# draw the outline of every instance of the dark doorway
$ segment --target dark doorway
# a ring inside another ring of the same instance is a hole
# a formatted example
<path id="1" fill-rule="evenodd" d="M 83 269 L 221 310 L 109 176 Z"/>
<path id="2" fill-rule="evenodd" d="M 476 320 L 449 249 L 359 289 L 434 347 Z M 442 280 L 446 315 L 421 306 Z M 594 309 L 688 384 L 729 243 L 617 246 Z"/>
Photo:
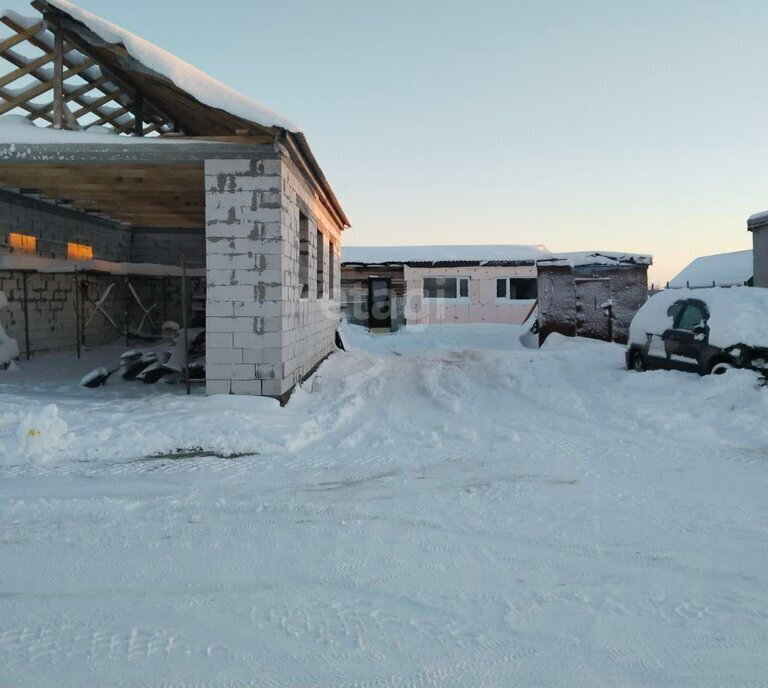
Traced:
<path id="1" fill-rule="evenodd" d="M 610 279 L 577 279 L 575 283 L 576 303 L 576 335 L 607 341 L 611 341 L 611 321 L 606 312 L 610 305 L 611 294 Z"/>
<path id="2" fill-rule="evenodd" d="M 380 329 L 385 329 L 391 331 L 392 326 L 391 309 L 391 278 L 370 277 L 368 281 L 369 327 L 371 330 Z"/>

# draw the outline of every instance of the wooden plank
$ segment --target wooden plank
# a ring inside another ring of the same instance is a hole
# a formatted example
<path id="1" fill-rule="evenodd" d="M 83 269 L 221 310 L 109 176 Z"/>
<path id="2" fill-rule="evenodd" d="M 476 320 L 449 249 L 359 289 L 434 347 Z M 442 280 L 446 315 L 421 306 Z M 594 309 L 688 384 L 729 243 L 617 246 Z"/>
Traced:
<path id="1" fill-rule="evenodd" d="M 144 104 L 143 93 L 139 90 L 136 94 L 134 101 L 133 113 L 134 119 L 134 135 L 141 138 L 144 134 Z"/>
<path id="2" fill-rule="evenodd" d="M 79 77 L 92 86 L 83 90 L 77 89 L 83 93 L 95 88 L 105 94 L 110 93 L 108 89 L 111 80 L 102 75 L 98 77 L 93 77 L 84 72 Z M 52 54 L 52 46 L 47 42 L 39 38 L 36 33 L 28 37 L 29 44 L 47 53 Z M 54 108 L 52 103 L 44 108 L 32 108 L 22 105 L 18 105 L 30 112 L 30 118 L 40 117 L 52 122 L 52 117 L 47 117 L 41 114 L 49 112 Z M 78 64 L 66 56 L 69 52 L 76 51 L 81 55 L 76 46 L 67 46 L 64 50 L 64 66 L 68 68 L 76 68 Z M 1 22 L 18 32 L 22 32 L 23 28 L 8 17 L 0 17 Z M 82 106 L 87 106 L 86 102 L 79 99 L 80 93 L 64 98 L 67 100 L 73 100 Z M 47 81 L 47 76 L 37 71 L 32 74 L 43 82 Z M 18 66 L 22 65 L 9 54 L 5 58 Z M 123 95 L 122 90 L 113 91 L 116 95 L 115 101 L 120 103 L 119 96 Z M 103 116 L 103 112 L 97 112 L 98 116 Z M 68 78 L 65 74 L 64 81 Z"/>
<path id="3" fill-rule="evenodd" d="M 103 96 L 76 110 L 73 114 L 76 118 L 78 118 L 86 114 L 93 112 L 103 106 L 115 100 L 115 94 L 110 93 Z M 92 90 L 92 86 L 88 84 L 88 91 Z"/>
<path id="4" fill-rule="evenodd" d="M 28 28 L 18 31 L 12 36 L 0 42 L 0 53 L 2 53 L 34 36 L 44 29 L 44 25 L 42 21 Z M 8 25 L 5 21 L 5 17 L 1 20 Z"/>
<path id="5" fill-rule="evenodd" d="M 54 58 L 50 55 L 43 55 L 35 60 L 1 77 L 0 78 L 0 88 L 9 84 L 52 61 Z"/>
<path id="6" fill-rule="evenodd" d="M 54 78 L 32 87 L 20 95 L 15 98 L 0 88 L 0 97 L 4 98 L 6 102 L 0 106 L 0 115 L 12 110 L 17 107 L 23 107 L 21 103 L 26 103 L 42 93 L 54 88 Z M 90 68 L 96 63 L 92 60 L 89 61 L 64 73 L 63 79 L 65 80 Z"/>
<path id="7" fill-rule="evenodd" d="M 105 51 L 109 53 L 121 50 L 125 59 L 133 60 L 122 47 L 116 46 L 109 46 L 100 51 L 86 41 L 77 33 L 75 26 L 70 23 L 68 27 L 73 30 L 68 30 L 68 40 L 84 55 L 97 59 L 103 73 L 109 75 L 112 81 L 127 93 L 135 92 L 141 89 L 141 83 L 130 83 L 109 64 L 101 56 Z M 149 116 L 146 112 L 149 108 L 155 114 L 149 119 L 159 119 L 166 123 L 170 124 L 173 120 L 163 112 L 156 103 L 149 99 L 145 98 L 145 117 Z"/>
<path id="8" fill-rule="evenodd" d="M 116 119 L 130 112 L 132 108 L 129 106 L 125 106 L 107 114 L 88 126 L 99 126 L 113 122 Z"/>
<path id="9" fill-rule="evenodd" d="M 80 97 L 92 90 L 97 89 L 99 85 L 105 84 L 110 80 L 105 76 L 101 76 L 96 81 L 88 83 L 72 91 L 67 91 L 65 86 L 65 90 L 64 103 L 73 100 L 79 104 L 86 103 L 83 107 L 87 107 L 87 101 L 80 100 Z M 53 100 L 51 102 L 35 110 L 31 110 L 28 118 L 33 119 L 39 117 L 43 117 L 45 113 L 51 112 L 53 108 Z M 113 95 L 111 99 L 115 99 Z"/>
<path id="10" fill-rule="evenodd" d="M 53 87 L 54 94 L 53 99 L 54 106 L 53 110 L 54 128 L 60 129 L 64 128 L 65 122 L 63 106 L 64 88 L 63 84 L 64 78 L 64 50 L 63 31 L 58 23 L 54 28 L 54 64 Z"/>

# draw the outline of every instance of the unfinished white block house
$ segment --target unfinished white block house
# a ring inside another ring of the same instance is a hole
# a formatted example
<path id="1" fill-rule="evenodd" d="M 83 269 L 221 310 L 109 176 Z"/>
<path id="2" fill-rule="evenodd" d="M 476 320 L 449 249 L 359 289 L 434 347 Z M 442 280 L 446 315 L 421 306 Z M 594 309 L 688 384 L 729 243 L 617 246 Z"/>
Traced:
<path id="1" fill-rule="evenodd" d="M 6 330 L 19 341 L 22 355 L 110 342 L 124 332 L 128 340 L 151 302 L 155 319 L 181 320 L 181 312 L 191 308 L 190 318 L 206 328 L 206 390 L 212 394 L 246 394 L 282 397 L 333 350 L 338 319 L 340 235 L 349 222 L 297 124 L 239 94 L 154 45 L 63 0 L 37 0 L 31 4 L 40 14 L 32 18 L 2 12 L 0 99 L 0 286 L 10 302 Z M 191 279 L 192 307 L 180 301 L 179 275 L 182 258 Z"/>

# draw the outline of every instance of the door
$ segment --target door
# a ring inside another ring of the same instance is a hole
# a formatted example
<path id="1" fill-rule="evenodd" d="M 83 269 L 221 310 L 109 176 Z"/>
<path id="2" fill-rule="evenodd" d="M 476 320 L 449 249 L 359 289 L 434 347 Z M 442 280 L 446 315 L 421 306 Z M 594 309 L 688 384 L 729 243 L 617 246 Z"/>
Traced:
<path id="1" fill-rule="evenodd" d="M 666 330 L 663 335 L 668 366 L 674 368 L 685 370 L 698 370 L 702 362 L 702 354 L 708 342 L 709 329 L 707 323 L 709 314 L 705 304 L 698 300 L 689 300 L 675 311 L 673 328 Z"/>
<path id="2" fill-rule="evenodd" d="M 611 296 L 610 279 L 577 279 L 575 283 L 576 305 L 576 335 L 607 341 L 611 341 L 611 321 L 606 312 L 610 305 Z"/>
<path id="3" fill-rule="evenodd" d="M 392 326 L 391 311 L 391 280 L 388 278 L 370 277 L 368 281 L 369 325 L 369 329 L 384 329 L 391 331 Z"/>

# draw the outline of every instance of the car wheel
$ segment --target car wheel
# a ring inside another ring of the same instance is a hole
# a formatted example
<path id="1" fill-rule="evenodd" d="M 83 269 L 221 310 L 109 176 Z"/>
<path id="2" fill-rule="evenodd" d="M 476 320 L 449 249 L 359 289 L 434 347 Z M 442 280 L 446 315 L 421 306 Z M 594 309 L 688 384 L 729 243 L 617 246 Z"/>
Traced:
<path id="1" fill-rule="evenodd" d="M 738 368 L 731 363 L 725 361 L 721 361 L 714 364 L 710 369 L 710 374 L 715 375 L 721 375 L 725 374 L 725 373 L 730 370 Z"/>
<path id="2" fill-rule="evenodd" d="M 639 372 L 645 372 L 647 369 L 645 358 L 641 352 L 635 352 L 633 356 L 632 363 L 632 367 L 634 371 Z"/>

